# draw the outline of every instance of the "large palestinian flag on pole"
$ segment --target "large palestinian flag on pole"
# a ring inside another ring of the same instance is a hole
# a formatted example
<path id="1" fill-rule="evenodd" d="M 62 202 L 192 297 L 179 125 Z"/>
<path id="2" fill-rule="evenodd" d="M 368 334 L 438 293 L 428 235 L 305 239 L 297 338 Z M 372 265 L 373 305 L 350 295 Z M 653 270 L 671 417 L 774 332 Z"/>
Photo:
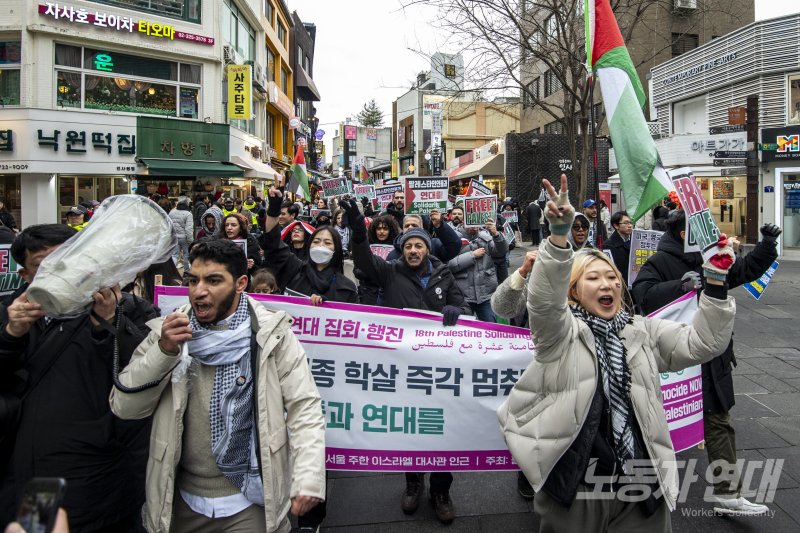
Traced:
<path id="1" fill-rule="evenodd" d="M 295 192 L 297 195 L 302 196 L 307 200 L 311 200 L 303 148 L 303 144 L 298 143 L 296 154 L 294 158 L 293 163 L 290 169 L 292 172 L 292 176 L 289 182 L 288 187 L 291 192 Z"/>
<path id="2" fill-rule="evenodd" d="M 608 119 L 610 134 L 615 153 L 626 210 L 633 221 L 637 220 L 667 194 L 672 188 L 671 182 L 662 164 L 642 111 L 646 101 L 645 94 L 621 34 L 608 0 L 585 0 L 587 67 L 596 73 L 599 80 L 603 101 Z"/>

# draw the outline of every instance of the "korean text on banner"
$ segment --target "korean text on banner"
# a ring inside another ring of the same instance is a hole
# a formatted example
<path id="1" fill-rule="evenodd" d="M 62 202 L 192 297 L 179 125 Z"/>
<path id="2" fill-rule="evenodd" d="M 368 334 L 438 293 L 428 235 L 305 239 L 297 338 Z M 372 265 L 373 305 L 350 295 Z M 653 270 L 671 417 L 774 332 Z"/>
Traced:
<path id="1" fill-rule="evenodd" d="M 423 177 L 419 178 L 407 178 L 405 184 L 405 212 L 409 214 L 429 214 L 432 210 L 437 209 L 441 212 L 445 212 L 447 208 L 448 184 L 448 179 L 445 177 Z"/>
<path id="2" fill-rule="evenodd" d="M 227 111 L 228 119 L 241 119 L 250 120 L 252 117 L 252 65 L 238 65 L 228 64 L 226 69 L 228 88 L 228 102 Z"/>
<path id="3" fill-rule="evenodd" d="M 744 285 L 745 290 L 753 296 L 757 300 L 759 300 L 773 276 L 779 265 L 778 261 L 774 261 L 772 265 L 767 270 L 759 279 Z"/>
<path id="4" fill-rule="evenodd" d="M 328 302 L 316 308 L 307 298 L 254 294 L 249 295 L 271 309 L 285 311 L 294 318 L 292 327 L 308 356 L 311 372 L 322 397 L 326 426 L 326 468 L 333 470 L 392 471 L 450 471 L 513 470 L 517 468 L 506 448 L 495 413 L 535 354 L 528 329 L 462 319 L 456 327 L 442 327 L 439 314 Z M 698 366 L 677 373 L 662 376 L 665 410 L 675 450 L 680 451 L 703 441 L 701 380 Z M 652 315 L 690 324 L 697 307 L 696 292 L 691 292 Z M 164 316 L 188 303 L 188 287 L 155 287 L 155 302 Z"/>
<path id="5" fill-rule="evenodd" d="M 641 268 L 646 262 L 648 258 L 655 254 L 663 232 L 654 230 L 648 230 L 634 229 L 631 238 L 631 244 L 629 257 L 628 274 L 628 287 L 632 286 Z"/>
<path id="6" fill-rule="evenodd" d="M 716 246 L 719 239 L 720 232 L 713 219 L 712 213 L 703 196 L 694 176 L 688 167 L 683 167 L 668 172 L 687 217 L 687 226 L 691 227 L 692 236 L 699 246 L 704 259 L 707 260 L 718 252 Z"/>
<path id="7" fill-rule="evenodd" d="M 324 197 L 329 198 L 345 195 L 350 193 L 348 182 L 345 178 L 333 178 L 321 181 Z"/>
<path id="8" fill-rule="evenodd" d="M 482 227 L 488 219 L 496 220 L 497 214 L 497 195 L 469 197 L 464 199 L 464 227 Z"/>
<path id="9" fill-rule="evenodd" d="M 12 257 L 10 252 L 11 244 L 0 245 L 0 296 L 5 296 L 11 294 L 22 286 L 24 281 L 20 276 L 18 272 L 21 268 Z"/>
<path id="10" fill-rule="evenodd" d="M 487 196 L 491 195 L 491 189 L 482 183 L 475 179 L 471 179 L 467 192 L 467 196 Z"/>
<path id="11" fill-rule="evenodd" d="M 395 192 L 404 190 L 402 185 L 398 183 L 398 184 L 387 185 L 382 187 L 376 187 L 375 192 L 379 207 L 382 209 L 385 209 L 391 201 Z"/>

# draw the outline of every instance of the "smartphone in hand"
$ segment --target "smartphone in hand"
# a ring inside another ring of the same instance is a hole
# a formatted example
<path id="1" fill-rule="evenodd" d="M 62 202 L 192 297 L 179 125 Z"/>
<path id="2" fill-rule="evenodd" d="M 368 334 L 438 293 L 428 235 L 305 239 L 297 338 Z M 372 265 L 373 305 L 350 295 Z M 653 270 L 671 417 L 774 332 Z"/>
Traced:
<path id="1" fill-rule="evenodd" d="M 66 481 L 62 478 L 33 478 L 26 485 L 18 511 L 16 520 L 27 533 L 50 533 L 54 527 L 59 508 L 63 499 L 66 488 Z"/>

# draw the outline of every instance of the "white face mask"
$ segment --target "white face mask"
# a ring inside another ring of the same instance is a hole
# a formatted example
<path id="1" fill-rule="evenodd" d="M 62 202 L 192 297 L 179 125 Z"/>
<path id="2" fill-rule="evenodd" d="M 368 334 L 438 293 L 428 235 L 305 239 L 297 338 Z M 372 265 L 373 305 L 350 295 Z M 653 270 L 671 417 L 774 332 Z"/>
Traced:
<path id="1" fill-rule="evenodd" d="M 315 246 L 310 248 L 309 253 L 310 259 L 316 264 L 321 265 L 325 265 L 329 263 L 333 257 L 334 252 L 328 248 L 323 246 Z"/>

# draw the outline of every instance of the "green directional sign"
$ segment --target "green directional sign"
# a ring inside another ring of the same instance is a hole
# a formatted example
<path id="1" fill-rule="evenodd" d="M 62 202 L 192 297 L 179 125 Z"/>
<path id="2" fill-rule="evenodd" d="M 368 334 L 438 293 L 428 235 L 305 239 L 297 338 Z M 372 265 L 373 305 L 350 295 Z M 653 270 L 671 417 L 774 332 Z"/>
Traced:
<path id="1" fill-rule="evenodd" d="M 777 143 L 763 143 L 758 145 L 758 149 L 762 151 L 776 151 L 778 147 Z"/>

